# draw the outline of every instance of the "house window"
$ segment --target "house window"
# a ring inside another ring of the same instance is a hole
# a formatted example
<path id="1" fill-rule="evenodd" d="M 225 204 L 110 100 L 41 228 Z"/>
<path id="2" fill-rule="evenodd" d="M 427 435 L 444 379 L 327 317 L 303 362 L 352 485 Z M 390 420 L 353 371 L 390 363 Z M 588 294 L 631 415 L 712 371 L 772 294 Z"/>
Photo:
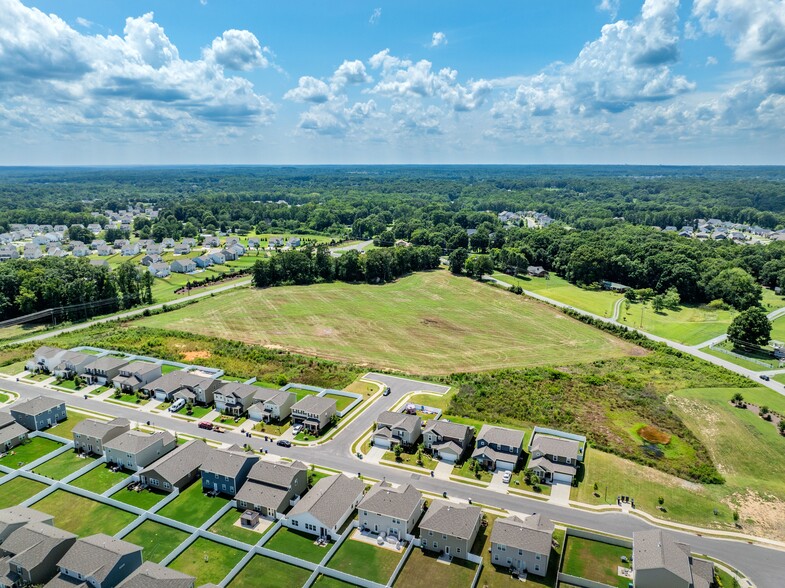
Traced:
<path id="1" fill-rule="evenodd" d="M 519 549 L 518 551 L 518 555 L 521 556 L 523 554 L 522 550 Z"/>
<path id="2" fill-rule="evenodd" d="M 295 527 L 299 526 L 299 521 L 297 520 L 292 520 L 291 522 L 292 526 L 296 526 Z"/>
<path id="3" fill-rule="evenodd" d="M 461 553 L 461 548 L 457 548 L 457 553 Z"/>
<path id="4" fill-rule="evenodd" d="M 536 560 L 540 560 L 541 558 L 540 554 L 536 554 L 535 558 Z"/>
<path id="5" fill-rule="evenodd" d="M 539 571 L 540 569 L 539 565 L 535 565 L 535 571 Z"/>
<path id="6" fill-rule="evenodd" d="M 571 458 L 566 458 L 565 462 L 568 464 L 571 464 Z"/>
<path id="7" fill-rule="evenodd" d="M 499 559 L 498 555 L 495 555 L 494 557 L 494 561 L 499 561 Z"/>

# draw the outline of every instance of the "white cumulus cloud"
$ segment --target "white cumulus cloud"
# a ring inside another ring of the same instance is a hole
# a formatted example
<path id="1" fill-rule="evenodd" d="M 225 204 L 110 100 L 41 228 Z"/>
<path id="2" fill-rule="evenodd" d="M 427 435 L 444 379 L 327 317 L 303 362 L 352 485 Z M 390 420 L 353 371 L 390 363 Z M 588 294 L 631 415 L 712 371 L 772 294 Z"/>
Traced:
<path id="1" fill-rule="evenodd" d="M 214 39 L 210 48 L 205 51 L 206 58 L 228 69 L 240 71 L 246 71 L 256 68 L 266 68 L 270 63 L 264 54 L 264 50 L 256 36 L 249 31 L 232 29 L 224 32 L 221 36 Z"/>
<path id="2" fill-rule="evenodd" d="M 283 98 L 297 102 L 325 103 L 333 97 L 329 85 L 322 81 L 311 76 L 303 76 L 299 78 L 297 87 L 287 91 Z"/>
<path id="3" fill-rule="evenodd" d="M 430 47 L 437 47 L 448 44 L 448 41 L 446 35 L 442 32 L 433 32 Z"/>

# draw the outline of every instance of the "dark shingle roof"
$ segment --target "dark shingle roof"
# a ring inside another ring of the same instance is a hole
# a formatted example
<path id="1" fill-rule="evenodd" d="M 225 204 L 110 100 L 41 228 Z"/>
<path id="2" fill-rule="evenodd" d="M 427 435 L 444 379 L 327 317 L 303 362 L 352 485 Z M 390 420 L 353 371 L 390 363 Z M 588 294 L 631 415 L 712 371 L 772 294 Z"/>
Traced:
<path id="1" fill-rule="evenodd" d="M 107 422 L 93 419 L 86 419 L 77 424 L 72 431 L 73 433 L 101 439 L 109 432 L 116 428 L 130 428 L 130 423 L 127 419 L 121 418 L 117 418 Z"/>
<path id="2" fill-rule="evenodd" d="M 211 449 L 208 453 L 202 466 L 202 470 L 218 475 L 221 475 L 233 478 L 237 476 L 243 467 L 249 459 L 258 460 L 258 456 L 242 451 L 237 451 L 218 449 Z"/>
<path id="3" fill-rule="evenodd" d="M 689 583 L 693 580 L 690 565 L 690 549 L 688 545 L 676 541 L 673 536 L 658 529 L 637 532 L 633 533 L 633 565 L 635 570 L 658 569 L 665 569 Z"/>
<path id="4" fill-rule="evenodd" d="M 29 569 L 41 563 L 46 556 L 62 542 L 74 539 L 76 535 L 60 529 L 51 525 L 38 522 L 32 522 L 17 529 L 6 538 L 2 546 L 4 552 L 13 554 L 12 561 L 25 569 Z"/>
<path id="5" fill-rule="evenodd" d="M 358 508 L 398 519 L 408 520 L 416 510 L 421 509 L 422 501 L 422 494 L 410 484 L 404 484 L 394 489 L 389 483 L 382 482 L 373 486 L 360 503 Z"/>
<path id="6" fill-rule="evenodd" d="M 420 524 L 421 530 L 431 531 L 435 533 L 444 534 L 466 540 L 470 539 L 482 516 L 481 509 L 475 506 L 464 505 L 436 499 L 431 504 Z"/>
<path id="7" fill-rule="evenodd" d="M 144 563 L 127 578 L 117 585 L 117 588 L 191 588 L 194 586 L 195 578 L 169 568 L 164 567 L 156 563 L 148 561 Z"/>
<path id="8" fill-rule="evenodd" d="M 171 484 L 175 483 L 190 473 L 200 468 L 209 454 L 212 450 L 202 440 L 193 440 L 178 447 L 142 470 L 139 474 L 148 476 L 154 473 Z"/>
<path id="9" fill-rule="evenodd" d="M 525 433 L 522 431 L 485 424 L 481 428 L 477 438 L 479 440 L 484 440 L 490 444 L 504 445 L 511 447 L 521 447 L 523 443 Z"/>
<path id="10" fill-rule="evenodd" d="M 326 527 L 333 528 L 348 511 L 357 497 L 363 492 L 365 486 L 363 482 L 357 478 L 350 478 L 342 473 L 319 480 L 314 486 L 292 509 L 288 516 L 291 517 L 303 513 L 309 513 Z"/>
<path id="11" fill-rule="evenodd" d="M 10 409 L 12 411 L 21 413 L 27 415 L 37 415 L 41 413 L 52 409 L 64 405 L 64 401 L 44 396 L 38 396 L 21 403 L 12 405 Z"/>
<path id="12" fill-rule="evenodd" d="M 128 542 L 103 534 L 97 534 L 77 540 L 58 564 L 59 566 L 73 572 L 79 573 L 84 577 L 95 577 L 99 582 L 103 582 L 118 562 L 123 556 L 137 552 L 141 553 L 142 548 Z"/>
<path id="13" fill-rule="evenodd" d="M 154 444 L 160 439 L 165 445 L 175 442 L 174 436 L 167 431 L 160 431 L 150 434 L 138 431 L 131 430 L 120 435 L 104 444 L 104 448 L 127 453 L 135 454 Z"/>
<path id="14" fill-rule="evenodd" d="M 309 413 L 316 414 L 322 414 L 331 410 L 335 412 L 336 406 L 336 401 L 333 399 L 325 397 L 319 397 L 315 395 L 307 395 L 292 406 L 292 411 L 298 410 Z"/>
<path id="15" fill-rule="evenodd" d="M 550 555 L 552 536 L 554 525 L 548 520 L 543 518 L 539 515 L 533 515 L 524 519 L 514 516 L 496 520 L 491 531 L 491 542 L 507 546 L 514 549 L 518 549 L 538 554 Z"/>
<path id="16" fill-rule="evenodd" d="M 577 460 L 580 445 L 577 441 L 559 438 L 547 435 L 537 434 L 532 440 L 531 444 L 532 450 L 537 449 L 543 453 L 548 455 L 552 455 Z"/>

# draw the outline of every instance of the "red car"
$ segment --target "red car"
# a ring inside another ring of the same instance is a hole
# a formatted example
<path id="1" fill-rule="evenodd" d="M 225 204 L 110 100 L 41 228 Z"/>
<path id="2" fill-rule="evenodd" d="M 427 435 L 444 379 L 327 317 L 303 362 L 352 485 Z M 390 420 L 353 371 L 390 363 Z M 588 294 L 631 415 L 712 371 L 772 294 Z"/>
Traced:
<path id="1" fill-rule="evenodd" d="M 214 426 L 212 422 L 206 421 L 202 421 L 198 423 L 198 427 L 204 429 L 212 430 Z"/>

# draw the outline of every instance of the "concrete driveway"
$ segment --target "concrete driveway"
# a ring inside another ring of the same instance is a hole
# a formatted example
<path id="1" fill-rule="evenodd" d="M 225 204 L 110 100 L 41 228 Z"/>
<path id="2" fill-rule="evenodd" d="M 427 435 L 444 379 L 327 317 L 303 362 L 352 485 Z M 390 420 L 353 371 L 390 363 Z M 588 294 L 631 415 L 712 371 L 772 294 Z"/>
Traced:
<path id="1" fill-rule="evenodd" d="M 554 482 L 551 487 L 551 496 L 550 494 L 549 502 L 566 506 L 569 505 L 570 494 L 571 490 L 571 485 L 559 482 Z"/>

